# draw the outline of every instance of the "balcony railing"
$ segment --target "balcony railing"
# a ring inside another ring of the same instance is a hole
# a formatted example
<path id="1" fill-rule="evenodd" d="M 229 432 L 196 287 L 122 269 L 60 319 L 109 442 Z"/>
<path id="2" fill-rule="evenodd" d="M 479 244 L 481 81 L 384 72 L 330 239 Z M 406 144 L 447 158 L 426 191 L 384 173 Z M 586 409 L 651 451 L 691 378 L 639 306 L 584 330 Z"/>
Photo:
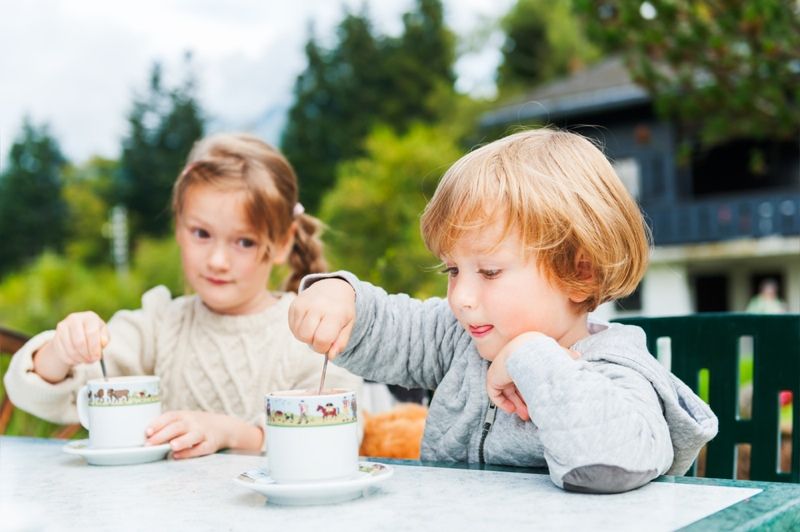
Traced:
<path id="1" fill-rule="evenodd" d="M 653 230 L 655 244 L 659 246 L 720 241 L 743 238 L 759 238 L 776 235 L 787 236 L 800 235 L 800 192 L 794 194 L 790 193 L 739 197 L 722 199 L 692 200 L 672 205 L 642 205 Z"/>

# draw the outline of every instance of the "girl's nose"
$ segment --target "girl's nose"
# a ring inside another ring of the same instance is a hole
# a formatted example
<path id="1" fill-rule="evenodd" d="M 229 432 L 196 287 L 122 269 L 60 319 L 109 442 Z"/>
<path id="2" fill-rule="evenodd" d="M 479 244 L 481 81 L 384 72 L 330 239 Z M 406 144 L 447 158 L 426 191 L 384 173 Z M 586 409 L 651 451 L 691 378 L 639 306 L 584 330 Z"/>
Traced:
<path id="1" fill-rule="evenodd" d="M 215 245 L 212 249 L 208 260 L 209 266 L 216 270 L 226 270 L 229 266 L 229 260 L 227 252 L 224 245 Z"/>

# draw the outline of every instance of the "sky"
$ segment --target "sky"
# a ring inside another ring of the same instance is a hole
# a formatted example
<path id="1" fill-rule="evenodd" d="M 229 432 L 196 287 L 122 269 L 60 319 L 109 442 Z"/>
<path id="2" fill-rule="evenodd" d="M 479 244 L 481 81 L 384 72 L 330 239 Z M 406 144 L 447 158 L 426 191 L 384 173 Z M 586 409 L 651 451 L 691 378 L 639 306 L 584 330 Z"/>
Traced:
<path id="1" fill-rule="evenodd" d="M 126 118 L 135 96 L 146 94 L 148 75 L 155 60 L 164 64 L 168 86 L 179 81 L 185 52 L 191 50 L 199 102 L 209 116 L 209 131 L 238 130 L 255 132 L 271 143 L 278 143 L 295 78 L 305 68 L 304 46 L 312 23 L 319 38 L 330 41 L 346 7 L 357 12 L 365 5 L 378 33 L 396 35 L 402 30 L 401 14 L 413 8 L 413 0 L 224 0 L 202 0 L 0 0 L 0 121 L 0 172 L 4 168 L 9 150 L 27 114 L 36 125 L 47 123 L 69 161 L 80 163 L 95 155 L 117 159 L 127 125 Z M 495 70 L 500 58 L 501 36 L 497 33 L 461 55 L 456 65 L 458 90 L 480 96 L 491 96 Z M 460 36 L 474 35 L 508 10 L 514 0 L 443 0 L 447 25 Z"/>

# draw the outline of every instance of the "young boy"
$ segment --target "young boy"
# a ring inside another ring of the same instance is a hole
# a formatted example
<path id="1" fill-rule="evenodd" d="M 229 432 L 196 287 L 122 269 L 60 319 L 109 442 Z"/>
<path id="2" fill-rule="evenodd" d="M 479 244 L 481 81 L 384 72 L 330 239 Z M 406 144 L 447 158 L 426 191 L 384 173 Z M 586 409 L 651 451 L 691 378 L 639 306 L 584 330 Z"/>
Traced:
<path id="1" fill-rule="evenodd" d="M 349 370 L 373 380 L 436 390 L 430 409 L 421 452 L 422 460 L 448 460 L 524 466 L 548 466 L 553 483 L 567 490 L 600 493 L 620 492 L 640 487 L 661 474 L 684 474 L 703 445 L 717 434 L 717 419 L 711 411 L 689 388 L 663 368 L 647 350 L 643 332 L 636 327 L 590 321 L 587 314 L 600 304 L 632 293 L 645 273 L 649 252 L 648 233 L 640 211 L 601 152 L 585 138 L 568 132 L 542 129 L 518 133 L 487 145 L 461 158 L 446 172 L 421 220 L 426 246 L 443 261 L 449 279 L 447 299 L 416 300 L 402 294 L 392 296 L 346 272 L 306 277 L 303 290 L 289 310 L 290 327 L 295 336 Z"/>

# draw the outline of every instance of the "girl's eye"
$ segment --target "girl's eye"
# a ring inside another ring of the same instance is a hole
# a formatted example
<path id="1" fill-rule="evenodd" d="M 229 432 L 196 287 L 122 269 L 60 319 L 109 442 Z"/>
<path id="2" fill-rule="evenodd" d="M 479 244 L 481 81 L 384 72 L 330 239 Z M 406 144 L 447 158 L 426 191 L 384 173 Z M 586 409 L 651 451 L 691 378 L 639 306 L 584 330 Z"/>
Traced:
<path id="1" fill-rule="evenodd" d="M 498 277 L 501 273 L 501 270 L 479 270 L 479 272 L 484 278 L 489 279 L 494 279 Z"/>
<path id="2" fill-rule="evenodd" d="M 452 278 L 457 276 L 458 272 L 458 268 L 456 267 L 444 267 L 440 272 L 440 273 L 445 274 Z"/>
<path id="3" fill-rule="evenodd" d="M 251 248 L 256 246 L 258 244 L 252 239 L 246 238 L 242 238 L 238 240 L 238 244 L 242 247 L 245 248 Z"/>
<path id="4" fill-rule="evenodd" d="M 200 228 L 193 228 L 191 231 L 192 235 L 199 238 L 204 239 L 210 237 L 209 233 L 205 230 Z"/>

